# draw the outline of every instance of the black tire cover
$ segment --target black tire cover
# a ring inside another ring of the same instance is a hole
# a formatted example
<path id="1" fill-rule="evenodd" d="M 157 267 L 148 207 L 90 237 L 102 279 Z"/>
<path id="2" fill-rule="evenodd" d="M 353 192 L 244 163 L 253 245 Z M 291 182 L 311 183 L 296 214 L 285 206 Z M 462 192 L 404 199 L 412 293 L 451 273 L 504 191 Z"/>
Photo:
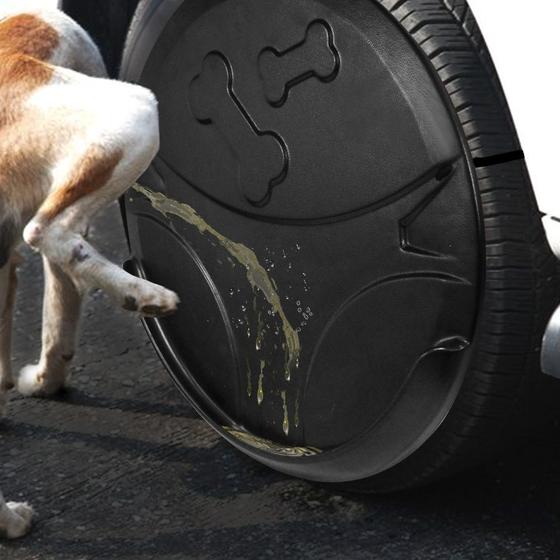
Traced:
<path id="1" fill-rule="evenodd" d="M 125 200 L 127 229 L 136 272 L 177 291 L 182 301 L 178 314 L 146 325 L 176 382 L 207 420 L 238 448 L 280 471 L 316 480 L 342 482 L 365 478 L 393 466 L 416 450 L 442 422 L 452 405 L 466 369 L 477 316 L 483 255 L 471 163 L 446 97 L 418 49 L 381 6 L 368 0 L 192 0 L 144 2 L 129 36 L 121 77 L 149 86 L 160 100 L 161 150 L 154 164 Z"/>

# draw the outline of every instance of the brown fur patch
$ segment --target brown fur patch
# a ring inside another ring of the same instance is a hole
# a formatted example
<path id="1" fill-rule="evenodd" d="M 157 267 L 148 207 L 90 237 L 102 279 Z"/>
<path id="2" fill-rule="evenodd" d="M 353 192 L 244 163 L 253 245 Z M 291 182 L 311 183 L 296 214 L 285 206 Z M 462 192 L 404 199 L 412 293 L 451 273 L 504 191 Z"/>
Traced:
<path id="1" fill-rule="evenodd" d="M 48 61 L 59 44 L 60 38 L 56 30 L 38 17 L 28 14 L 21 14 L 0 21 L 0 152 L 2 156 L 0 163 L 0 194 L 5 200 L 7 205 L 16 206 L 22 213 L 26 222 L 39 206 L 39 218 L 48 222 L 81 198 L 97 190 L 106 184 L 122 156 L 121 150 L 110 153 L 98 147 L 92 147 L 76 166 L 66 184 L 56 185 L 54 191 L 41 203 L 44 193 L 40 183 L 50 182 L 53 178 L 46 176 L 43 161 L 51 149 L 48 134 L 42 134 L 36 128 L 41 125 L 25 109 L 25 100 L 34 91 L 52 80 L 56 70 Z"/>
<path id="2" fill-rule="evenodd" d="M 46 63 L 58 45 L 60 39 L 56 30 L 36 16 L 26 14 L 22 14 L 0 21 L 0 101 L 0 128 L 8 122 L 12 121 L 18 114 L 24 97 L 28 96 L 33 90 L 48 82 L 51 78 L 54 70 L 52 66 Z"/>
<path id="3" fill-rule="evenodd" d="M 118 150 L 109 154 L 99 147 L 94 147 L 90 150 L 76 167 L 73 175 L 67 184 L 59 187 L 49 195 L 39 210 L 38 216 L 41 221 L 50 221 L 78 200 L 83 197 L 96 191 L 107 183 L 122 157 L 122 151 Z"/>
<path id="4" fill-rule="evenodd" d="M 7 18 L 0 22 L 0 155 L 0 194 L 6 205 L 14 205 L 30 213 L 37 202 L 37 193 L 35 187 L 38 180 L 33 169 L 40 167 L 30 164 L 40 157 L 40 147 L 32 145 L 32 130 L 38 123 L 26 122 L 24 103 L 31 93 L 51 80 L 55 69 L 47 62 L 59 43 L 59 35 L 53 28 L 39 18 L 28 13 Z"/>
<path id="5" fill-rule="evenodd" d="M 44 62 L 49 60 L 59 43 L 60 38 L 56 30 L 48 24 L 36 16 L 29 14 L 21 14 L 6 18 L 0 22 L 0 57 L 4 54 L 17 54 L 32 57 Z"/>

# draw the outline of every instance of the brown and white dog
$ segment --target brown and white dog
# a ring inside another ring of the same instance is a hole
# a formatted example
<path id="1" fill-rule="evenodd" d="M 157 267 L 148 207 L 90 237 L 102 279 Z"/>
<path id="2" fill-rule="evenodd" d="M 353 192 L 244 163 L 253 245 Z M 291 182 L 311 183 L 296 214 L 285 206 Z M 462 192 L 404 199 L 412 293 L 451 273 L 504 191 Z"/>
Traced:
<path id="1" fill-rule="evenodd" d="M 82 296 L 90 288 L 102 288 L 120 307 L 149 316 L 163 315 L 174 311 L 179 303 L 176 294 L 164 288 L 130 275 L 101 256 L 84 238 L 92 216 L 123 194 L 147 168 L 159 148 L 157 103 L 152 93 L 141 87 L 106 79 L 106 71 L 99 51 L 85 31 L 59 10 L 41 8 L 38 3 L 15 0 L 0 0 L 0 416 L 4 410 L 8 391 L 14 386 L 25 396 L 46 396 L 56 393 L 65 383 L 68 367 L 73 355 Z M 43 256 L 45 275 L 42 347 L 39 363 L 24 367 L 15 380 L 12 375 L 10 354 L 12 313 L 16 289 L 17 247 L 21 239 Z M 22 536 L 30 527 L 33 510 L 27 503 L 6 503 L 0 492 L 0 532 L 10 538 Z"/>

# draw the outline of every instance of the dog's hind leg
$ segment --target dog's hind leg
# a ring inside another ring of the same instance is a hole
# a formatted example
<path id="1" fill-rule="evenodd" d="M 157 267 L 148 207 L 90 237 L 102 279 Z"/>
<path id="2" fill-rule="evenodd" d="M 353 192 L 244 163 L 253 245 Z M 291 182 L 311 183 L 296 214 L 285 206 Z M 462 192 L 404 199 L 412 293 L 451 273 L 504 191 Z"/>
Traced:
<path id="1" fill-rule="evenodd" d="M 41 252 L 50 260 L 57 263 L 73 280 L 82 291 L 95 288 L 101 289 L 119 306 L 128 311 L 137 312 L 148 317 L 163 316 L 172 313 L 176 310 L 178 303 L 178 298 L 174 292 L 148 281 L 131 275 L 106 259 L 78 233 L 54 223 L 45 230 L 39 246 Z"/>
<path id="2" fill-rule="evenodd" d="M 10 539 L 15 539 L 24 536 L 30 529 L 34 512 L 33 508 L 29 504 L 25 503 L 5 502 L 4 497 L 0 491 L 0 534 Z"/>
<path id="3" fill-rule="evenodd" d="M 71 279 L 59 266 L 51 262 L 43 255 L 45 279 L 45 285 L 43 305 L 42 345 L 41 356 L 38 364 L 25 366 L 19 374 L 18 383 L 18 391 L 26 396 L 48 396 L 56 393 L 63 387 L 67 377 L 67 370 L 74 353 L 81 303 L 81 295 Z"/>
<path id="4" fill-rule="evenodd" d="M 16 268 L 17 260 L 19 257 L 15 252 L 5 260 L 4 265 L 0 269 L 0 417 L 4 414 L 7 401 L 7 393 L 13 386 L 13 380 L 11 366 L 11 351 L 12 323 L 13 309 L 15 300 L 17 283 Z"/>
<path id="5" fill-rule="evenodd" d="M 101 289 L 122 308 L 149 316 L 159 316 L 175 312 L 178 302 L 176 294 L 162 287 L 131 275 L 106 259 L 84 238 L 83 233 L 93 216 L 124 193 L 148 167 L 159 146 L 159 135 L 156 103 L 152 94 L 134 86 L 118 84 L 117 88 L 127 88 L 126 104 L 119 115 L 110 120 L 99 118 L 108 129 L 101 129 L 87 141 L 79 144 L 72 158 L 68 158 L 60 175 L 56 177 L 50 192 L 33 218 L 24 229 L 23 237 L 26 242 L 70 277 L 81 293 L 95 287 Z M 45 394 L 48 381 L 45 377 L 44 363 L 37 367 L 25 368 L 20 376 L 19 389 L 25 394 Z M 60 386 L 62 378 L 52 379 L 52 387 Z M 50 349 L 43 347 L 43 357 Z M 44 343 L 49 338 L 44 334 Z"/>

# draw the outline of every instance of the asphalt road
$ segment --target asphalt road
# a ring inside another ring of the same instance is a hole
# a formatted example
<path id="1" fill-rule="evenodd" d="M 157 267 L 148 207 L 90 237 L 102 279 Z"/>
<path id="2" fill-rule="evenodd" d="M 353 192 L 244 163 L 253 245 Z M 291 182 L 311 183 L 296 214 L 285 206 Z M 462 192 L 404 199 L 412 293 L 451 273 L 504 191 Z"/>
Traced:
<path id="1" fill-rule="evenodd" d="M 197 416 L 175 391 L 137 319 L 111 307 L 103 295 L 94 293 L 85 309 L 81 338 L 68 391 L 56 400 L 25 400 L 14 394 L 8 418 L 0 426 L 0 485 L 9 500 L 29 499 L 40 513 L 30 537 L 0 546 L 0 560 L 99 560 L 282 559 L 391 560 L 560 559 L 560 427 L 552 425 L 525 449 L 514 451 L 501 462 L 426 489 L 389 496 L 354 496 L 282 476 L 249 460 L 224 443 Z M 14 359 L 16 370 L 39 357 L 41 280 L 40 259 L 30 255 L 21 271 L 17 308 Z M 111 209 L 92 232 L 92 241 L 116 262 L 125 259 L 125 246 L 116 208 Z"/>

